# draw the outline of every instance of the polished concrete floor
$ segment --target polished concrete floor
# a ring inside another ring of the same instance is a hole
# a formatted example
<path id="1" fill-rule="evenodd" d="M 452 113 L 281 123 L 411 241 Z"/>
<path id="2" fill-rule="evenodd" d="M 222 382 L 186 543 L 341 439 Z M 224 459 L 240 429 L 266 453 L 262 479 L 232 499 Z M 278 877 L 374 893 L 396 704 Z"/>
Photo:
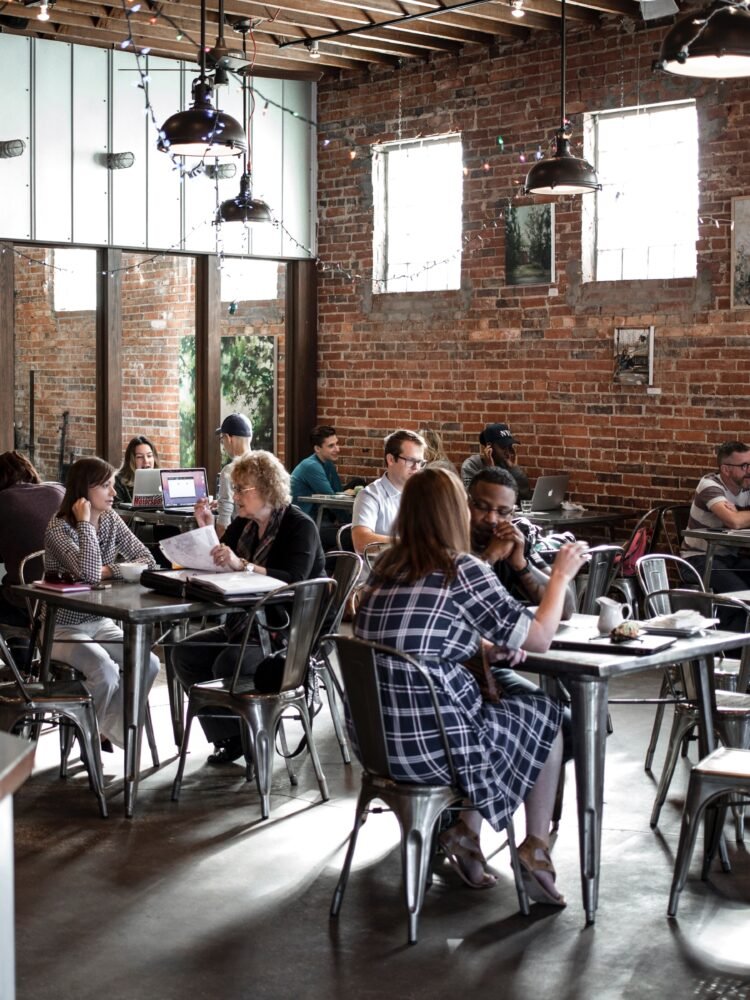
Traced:
<path id="1" fill-rule="evenodd" d="M 393 816 L 373 815 L 364 827 L 339 922 L 329 921 L 328 910 L 351 821 L 359 770 L 343 765 L 325 710 L 314 724 L 332 799 L 322 804 L 308 758 L 302 759 L 299 787 L 290 788 L 282 763 L 277 759 L 270 821 L 261 822 L 255 786 L 245 784 L 240 766 L 205 767 L 207 747 L 199 730 L 195 731 L 180 803 L 169 800 L 175 765 L 164 685 L 158 682 L 151 699 L 163 766 L 143 776 L 135 819 L 122 816 L 121 754 L 106 757 L 110 818 L 102 821 L 80 770 L 66 782 L 58 780 L 56 735 L 42 736 L 35 775 L 16 797 L 17 1000 L 133 1000 L 146 997 L 162 1000 L 268 1000 L 291 997 L 419 1000 L 436 997 L 576 1000 L 580 998 L 750 998 L 750 862 L 727 825 L 733 874 L 714 873 L 706 884 L 699 880 L 697 855 L 675 921 L 667 920 L 666 909 L 688 761 L 681 761 L 658 832 L 648 828 L 655 779 L 644 773 L 642 761 L 653 711 L 652 707 L 613 706 L 615 730 L 608 743 L 600 907 L 595 926 L 586 927 L 580 903 L 574 785 L 570 769 L 563 820 L 553 856 L 570 905 L 562 912 L 534 905 L 530 919 L 520 917 L 505 851 L 493 859 L 501 876 L 496 889 L 471 891 L 442 868 L 425 900 L 418 945 L 409 948 L 400 894 L 398 839 Z M 654 677 L 625 680 L 615 694 L 654 693 Z M 487 854 L 502 841 L 485 825 L 483 844 Z"/>

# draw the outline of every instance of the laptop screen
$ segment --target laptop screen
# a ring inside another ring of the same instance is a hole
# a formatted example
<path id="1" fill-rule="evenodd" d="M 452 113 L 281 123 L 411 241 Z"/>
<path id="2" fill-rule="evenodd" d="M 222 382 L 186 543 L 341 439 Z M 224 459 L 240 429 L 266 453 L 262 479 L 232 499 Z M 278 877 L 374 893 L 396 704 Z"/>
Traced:
<path id="1" fill-rule="evenodd" d="M 195 468 L 191 469 L 161 469 L 160 474 L 164 509 L 177 507 L 192 508 L 198 500 L 206 498 L 208 494 L 206 479 L 206 470 L 202 468 Z"/>

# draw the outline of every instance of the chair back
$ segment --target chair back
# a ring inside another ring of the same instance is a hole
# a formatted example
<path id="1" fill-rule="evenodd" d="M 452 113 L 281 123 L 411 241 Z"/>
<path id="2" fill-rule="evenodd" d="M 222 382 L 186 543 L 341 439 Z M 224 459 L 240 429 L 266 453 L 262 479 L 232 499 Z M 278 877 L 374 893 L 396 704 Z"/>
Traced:
<path id="1" fill-rule="evenodd" d="M 375 541 L 367 544 L 363 551 L 363 556 L 366 568 L 371 571 L 379 556 L 384 550 L 390 546 L 390 542 Z"/>
<path id="2" fill-rule="evenodd" d="M 357 583 L 362 567 L 362 558 L 353 552 L 343 551 L 331 551 L 326 554 L 325 561 L 325 572 L 335 582 L 336 586 L 325 623 L 325 632 L 337 632 L 343 617 L 347 602 Z"/>
<path id="3" fill-rule="evenodd" d="M 662 507 L 660 513 L 661 530 L 660 537 L 663 547 L 671 554 L 676 556 L 680 554 L 683 533 L 688 526 L 691 504 L 676 504 Z"/>
<path id="4" fill-rule="evenodd" d="M 623 546 L 623 554 L 620 566 L 620 572 L 623 577 L 631 577 L 635 575 L 635 568 L 637 559 L 655 551 L 658 545 L 662 528 L 661 507 L 653 507 L 644 513 L 635 524 L 630 536 Z"/>
<path id="5" fill-rule="evenodd" d="M 451 776 L 451 784 L 457 785 L 458 781 L 435 689 L 428 671 L 412 656 L 387 646 L 341 635 L 323 637 L 334 645 L 343 682 L 351 721 L 356 735 L 360 760 L 366 771 L 374 775 L 392 779 L 389 763 L 380 687 L 381 671 L 388 671 L 388 661 L 396 661 L 417 673 L 426 685 L 435 715 L 435 724 L 440 735 L 446 760 Z M 424 722 L 424 715 L 420 712 L 420 717 Z"/>
<path id="6" fill-rule="evenodd" d="M 0 631 L 0 654 L 3 660 L 10 670 L 12 675 L 14 686 L 24 703 L 28 704 L 33 701 L 33 697 L 27 687 L 4 637 Z"/>
<path id="7" fill-rule="evenodd" d="M 344 542 L 348 534 L 351 543 L 351 534 L 352 526 L 351 521 L 347 523 L 343 524 L 338 528 L 336 535 L 336 544 L 337 550 L 344 550 Z"/>
<path id="8" fill-rule="evenodd" d="M 601 545 L 590 549 L 591 558 L 589 565 L 583 592 L 580 597 L 578 611 L 583 614 L 598 614 L 597 599 L 607 595 L 611 584 L 618 571 L 619 563 L 623 555 L 623 547 L 615 545 Z"/>
<path id="9" fill-rule="evenodd" d="M 646 605 L 652 615 L 667 614 L 672 610 L 667 594 L 671 588 L 670 571 L 677 576 L 677 582 L 684 582 L 687 587 L 695 586 L 698 591 L 704 591 L 701 575 L 692 564 L 678 556 L 670 555 L 666 554 L 653 554 L 641 557 L 636 563 L 636 572 L 640 586 L 646 599 Z"/>

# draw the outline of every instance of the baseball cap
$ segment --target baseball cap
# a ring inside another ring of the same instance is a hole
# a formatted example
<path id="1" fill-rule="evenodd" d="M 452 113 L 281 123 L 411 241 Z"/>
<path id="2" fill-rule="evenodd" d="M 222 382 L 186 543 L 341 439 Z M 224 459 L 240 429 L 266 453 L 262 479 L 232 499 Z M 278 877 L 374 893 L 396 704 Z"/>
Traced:
<path id="1" fill-rule="evenodd" d="M 224 418 L 220 427 L 216 429 L 215 433 L 241 437 L 252 438 L 253 430 L 251 422 L 245 415 L 238 413 L 232 413 Z"/>
<path id="2" fill-rule="evenodd" d="M 490 423 L 485 426 L 484 430 L 480 433 L 479 438 L 480 444 L 485 445 L 497 443 L 504 447 L 510 447 L 519 442 L 513 436 L 507 423 Z"/>

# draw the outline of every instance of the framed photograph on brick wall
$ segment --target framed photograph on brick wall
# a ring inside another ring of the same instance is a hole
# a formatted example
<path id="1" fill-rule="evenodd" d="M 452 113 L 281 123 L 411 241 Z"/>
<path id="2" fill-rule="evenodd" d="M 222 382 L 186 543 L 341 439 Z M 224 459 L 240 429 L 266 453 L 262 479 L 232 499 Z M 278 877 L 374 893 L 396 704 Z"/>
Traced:
<path id="1" fill-rule="evenodd" d="M 731 290 L 731 308 L 750 308 L 750 197 L 736 197 L 732 199 Z"/>
<path id="2" fill-rule="evenodd" d="M 505 273 L 507 285 L 526 285 L 551 284 L 555 282 L 554 263 L 554 204 L 518 206 L 510 203 L 505 210 Z"/>
<path id="3" fill-rule="evenodd" d="M 614 369 L 613 380 L 616 384 L 631 385 L 653 385 L 654 326 L 638 328 L 616 328 L 614 335 Z"/>

